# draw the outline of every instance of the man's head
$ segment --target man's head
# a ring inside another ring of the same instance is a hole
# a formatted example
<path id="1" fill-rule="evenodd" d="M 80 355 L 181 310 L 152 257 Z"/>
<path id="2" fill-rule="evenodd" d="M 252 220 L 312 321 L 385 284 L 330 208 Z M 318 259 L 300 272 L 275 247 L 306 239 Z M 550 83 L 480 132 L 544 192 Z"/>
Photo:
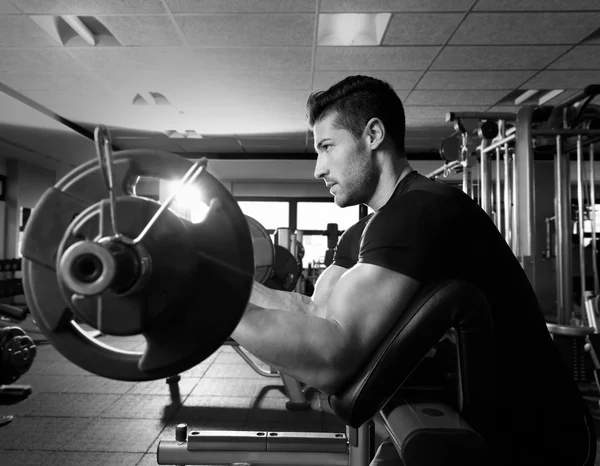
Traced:
<path id="1" fill-rule="evenodd" d="M 374 153 L 383 149 L 400 157 L 404 157 L 404 144 L 405 122 L 404 111 L 401 101 L 389 84 L 374 78 L 363 76 L 351 76 L 334 85 L 326 91 L 313 93 L 307 101 L 308 123 L 313 130 L 318 157 L 315 169 L 315 177 L 324 179 L 334 195 L 336 204 L 342 207 L 368 202 L 377 186 L 379 175 Z"/>

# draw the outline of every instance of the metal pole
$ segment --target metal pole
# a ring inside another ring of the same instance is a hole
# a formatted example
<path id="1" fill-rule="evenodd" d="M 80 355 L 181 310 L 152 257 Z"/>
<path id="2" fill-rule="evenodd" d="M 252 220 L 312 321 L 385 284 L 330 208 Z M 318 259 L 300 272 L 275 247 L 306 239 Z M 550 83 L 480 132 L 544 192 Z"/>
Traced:
<path id="1" fill-rule="evenodd" d="M 491 166 L 489 153 L 485 153 L 484 150 L 488 143 L 484 138 L 481 142 L 480 151 L 481 158 L 480 163 L 480 168 L 479 172 L 480 176 L 479 182 L 480 196 L 480 204 L 482 208 L 487 214 L 491 216 L 491 204 L 490 200 L 491 182 Z"/>
<path id="2" fill-rule="evenodd" d="M 504 211 L 505 227 L 505 239 L 508 244 L 512 246 L 512 195 L 512 178 L 510 170 L 512 163 L 512 154 L 508 151 L 508 147 L 505 145 L 504 172 Z"/>
<path id="3" fill-rule="evenodd" d="M 600 292 L 600 284 L 598 275 L 597 254 L 596 225 L 596 211 L 595 188 L 595 172 L 594 145 L 593 143 L 589 145 L 590 167 L 590 201 L 591 209 L 590 216 L 592 231 L 592 261 L 594 281 L 594 295 L 597 296 Z"/>
<path id="4" fill-rule="evenodd" d="M 555 225 L 557 241 L 557 265 L 556 269 L 557 283 L 557 325 L 569 325 L 572 314 L 572 249 L 570 177 L 570 163 L 568 155 L 562 153 L 562 138 L 559 134 L 556 138 L 555 179 L 555 204 L 556 220 Z"/>
<path id="5" fill-rule="evenodd" d="M 509 135 L 501 139 L 494 142 L 490 145 L 485 148 L 484 152 L 488 153 L 496 149 L 496 148 L 504 145 L 515 140 L 516 136 L 515 132 L 514 132 Z"/>
<path id="6" fill-rule="evenodd" d="M 586 274 L 585 263 L 584 234 L 584 208 L 583 175 L 583 154 L 582 137 L 580 134 L 577 138 L 577 183 L 578 217 L 579 256 L 580 288 L 580 309 L 582 322 L 585 317 Z"/>
<path id="7" fill-rule="evenodd" d="M 511 228 L 512 226 L 511 239 L 512 249 L 515 255 L 519 258 L 521 255 L 521 249 L 519 239 L 521 233 L 519 221 L 519 214 L 520 200 L 517 196 L 518 192 L 517 187 L 516 160 L 518 154 L 513 154 L 510 168 L 512 187 L 511 186 L 512 204 L 512 212 Z"/>
<path id="8" fill-rule="evenodd" d="M 469 159 L 468 146 L 468 133 L 462 133 L 461 138 L 462 138 L 461 151 L 460 159 L 463 164 L 463 191 L 471 197 L 473 197 L 472 193 L 471 170 Z"/>
<path id="9" fill-rule="evenodd" d="M 536 244 L 534 190 L 534 174 L 532 134 L 532 118 L 535 107 L 523 107 L 518 111 L 516 125 L 515 164 L 515 169 L 513 173 L 515 181 L 515 197 L 519 202 L 514 204 L 517 217 L 513 223 L 513 227 L 517 230 L 516 239 L 518 243 L 518 255 L 534 289 L 536 289 L 535 278 L 535 269 Z"/>
<path id="10" fill-rule="evenodd" d="M 483 139 L 481 142 L 480 150 L 481 158 L 481 167 L 479 171 L 479 181 L 481 196 L 481 207 L 490 217 L 492 214 L 491 192 L 492 190 L 492 161 L 489 152 L 484 152 L 484 150 L 489 144 L 487 140 Z"/>
<path id="11" fill-rule="evenodd" d="M 496 148 L 496 158 L 495 162 L 496 172 L 495 186 L 496 190 L 496 206 L 495 210 L 496 214 L 496 225 L 501 234 L 503 231 L 502 202 L 502 198 L 501 173 L 501 153 L 500 148 Z"/>

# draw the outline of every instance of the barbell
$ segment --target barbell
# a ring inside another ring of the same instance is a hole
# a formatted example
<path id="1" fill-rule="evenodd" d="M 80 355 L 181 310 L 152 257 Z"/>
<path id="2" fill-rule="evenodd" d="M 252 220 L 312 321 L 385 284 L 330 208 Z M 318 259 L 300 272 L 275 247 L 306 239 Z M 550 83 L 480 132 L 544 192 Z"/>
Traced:
<path id="1" fill-rule="evenodd" d="M 22 244 L 24 293 L 31 312 L 40 329 L 54 347 L 70 361 L 90 372 L 108 378 L 128 381 L 160 379 L 184 372 L 202 361 L 222 345 L 239 323 L 250 295 L 255 270 L 252 235 L 249 222 L 228 190 L 208 172 L 206 158 L 195 163 L 171 153 L 154 150 L 125 150 L 112 154 L 108 131 L 100 126 L 95 133 L 99 159 L 87 162 L 71 171 L 43 194 L 26 226 Z M 135 195 L 135 184 L 140 177 L 151 177 L 166 180 L 181 179 L 183 184 L 192 185 L 202 193 L 209 208 L 205 219 L 197 224 L 183 218 L 167 208 L 174 196 L 164 204 Z M 144 352 L 124 351 L 107 345 L 88 335 L 82 323 L 109 335 L 122 336 L 143 335 L 146 341 Z"/>

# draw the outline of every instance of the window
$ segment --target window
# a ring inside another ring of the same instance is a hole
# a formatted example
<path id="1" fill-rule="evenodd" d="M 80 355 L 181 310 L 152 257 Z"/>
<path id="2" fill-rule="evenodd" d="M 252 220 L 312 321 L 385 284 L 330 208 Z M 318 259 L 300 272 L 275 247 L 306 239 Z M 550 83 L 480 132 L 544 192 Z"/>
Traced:
<path id="1" fill-rule="evenodd" d="M 359 220 L 359 205 L 344 208 L 340 208 L 332 202 L 298 202 L 297 219 L 297 230 L 326 230 L 328 223 L 338 223 L 338 230 L 345 230 Z"/>
<path id="2" fill-rule="evenodd" d="M 305 235 L 302 240 L 302 244 L 304 248 L 305 252 L 302 262 L 305 269 L 309 264 L 313 266 L 324 263 L 325 258 L 325 254 L 327 250 L 327 237 L 324 235 Z"/>
<path id="3" fill-rule="evenodd" d="M 285 201 L 239 201 L 238 203 L 241 209 L 244 214 L 253 218 L 261 224 L 266 230 L 275 230 L 278 228 L 289 227 L 289 203 Z"/>
<path id="4" fill-rule="evenodd" d="M 586 247 L 590 245 L 592 241 L 592 235 L 593 231 L 592 224 L 592 219 L 594 216 L 595 224 L 595 230 L 597 238 L 600 233 L 600 203 L 593 206 L 584 206 L 584 219 L 583 223 L 584 241 L 584 246 Z M 579 226 L 577 212 L 573 217 L 573 234 L 578 235 L 579 233 Z"/>

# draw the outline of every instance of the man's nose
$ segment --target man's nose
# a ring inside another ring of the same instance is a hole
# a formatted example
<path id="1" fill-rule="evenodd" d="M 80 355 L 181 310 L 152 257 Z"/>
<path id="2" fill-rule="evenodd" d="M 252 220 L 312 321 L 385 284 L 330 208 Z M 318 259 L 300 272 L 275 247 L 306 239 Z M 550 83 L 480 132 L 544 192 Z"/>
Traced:
<path id="1" fill-rule="evenodd" d="M 317 160 L 315 165 L 314 176 L 317 179 L 323 178 L 328 173 L 322 156 L 318 154 L 317 156 Z"/>

